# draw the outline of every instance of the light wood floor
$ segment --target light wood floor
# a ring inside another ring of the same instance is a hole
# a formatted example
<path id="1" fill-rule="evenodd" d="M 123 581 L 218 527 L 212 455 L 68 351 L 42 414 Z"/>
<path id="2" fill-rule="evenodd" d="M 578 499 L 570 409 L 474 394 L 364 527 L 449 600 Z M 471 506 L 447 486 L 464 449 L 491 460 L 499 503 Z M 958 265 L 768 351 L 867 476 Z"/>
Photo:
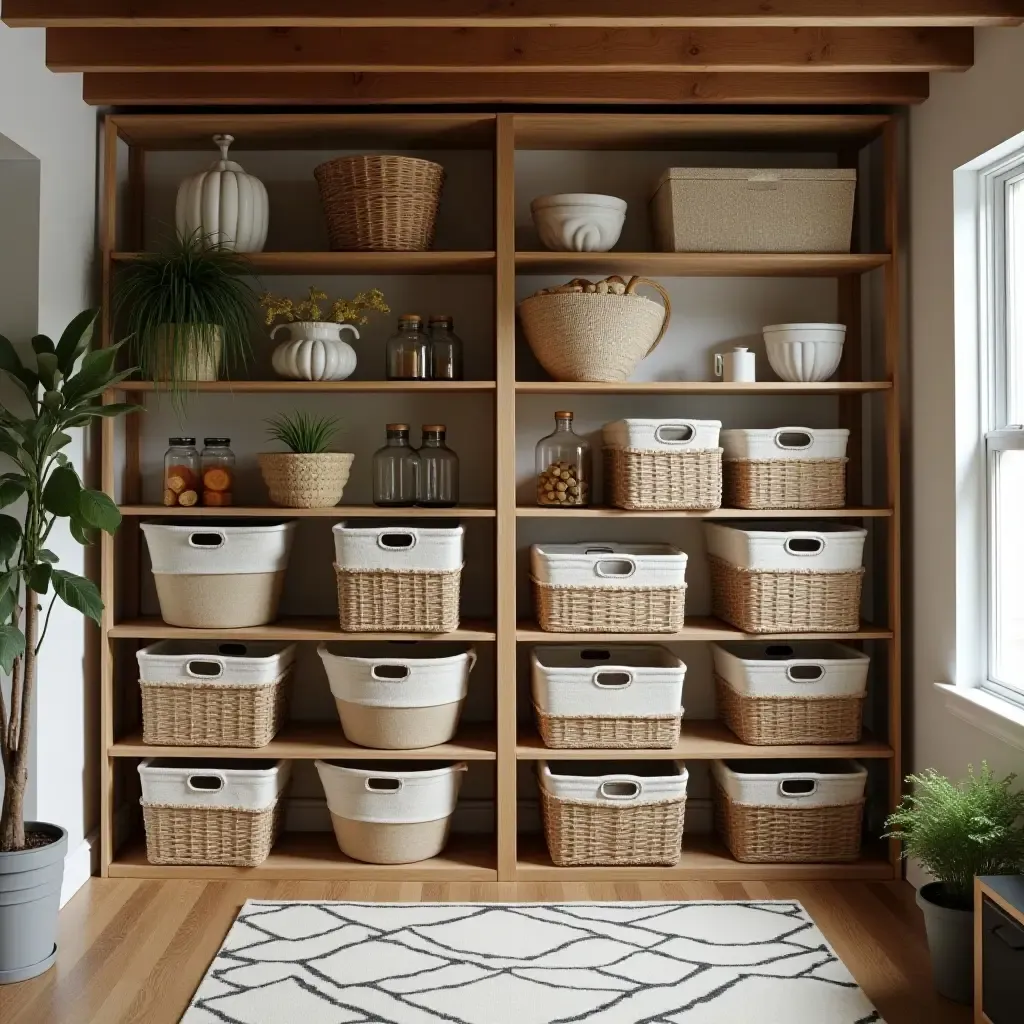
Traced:
<path id="1" fill-rule="evenodd" d="M 968 1024 L 969 1012 L 937 998 L 931 991 L 926 947 L 912 888 L 905 883 L 377 883 L 143 881 L 130 879 L 93 879 L 62 911 L 57 965 L 45 976 L 17 986 L 0 987 L 0 1020 L 5 1024 L 173 1024 L 178 1021 L 244 899 L 341 899 L 359 901 L 512 901 L 747 899 L 781 898 L 800 900 L 889 1024 Z M 758 1019 L 752 1006 L 750 1024 Z"/>

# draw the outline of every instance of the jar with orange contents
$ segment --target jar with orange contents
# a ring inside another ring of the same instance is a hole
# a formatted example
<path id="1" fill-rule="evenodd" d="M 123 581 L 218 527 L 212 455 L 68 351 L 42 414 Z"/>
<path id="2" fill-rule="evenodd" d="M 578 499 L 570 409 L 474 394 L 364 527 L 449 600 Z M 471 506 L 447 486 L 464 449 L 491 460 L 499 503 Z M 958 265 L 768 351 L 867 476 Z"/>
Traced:
<path id="1" fill-rule="evenodd" d="M 235 466 L 235 456 L 230 447 L 230 438 L 206 437 L 201 455 L 202 487 L 202 502 L 204 506 L 225 507 L 233 505 L 233 490 Z"/>
<path id="2" fill-rule="evenodd" d="M 196 439 L 192 437 L 171 437 L 164 459 L 164 477 L 163 504 L 170 507 L 177 506 L 188 507 L 195 506 L 199 500 L 200 470 L 200 454 L 196 447 Z"/>

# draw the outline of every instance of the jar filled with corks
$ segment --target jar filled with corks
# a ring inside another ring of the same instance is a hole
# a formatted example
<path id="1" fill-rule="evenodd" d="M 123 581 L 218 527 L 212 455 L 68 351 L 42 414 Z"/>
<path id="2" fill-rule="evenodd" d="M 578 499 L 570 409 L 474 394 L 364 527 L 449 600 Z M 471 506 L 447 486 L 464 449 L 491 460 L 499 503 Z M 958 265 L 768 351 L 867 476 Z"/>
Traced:
<path id="1" fill-rule="evenodd" d="M 170 507 L 191 507 L 199 504 L 200 480 L 200 456 L 194 437 L 171 437 L 164 459 L 164 476 L 163 505 Z"/>
<path id="2" fill-rule="evenodd" d="M 577 507 L 589 505 L 592 482 L 592 464 L 590 444 L 572 430 L 573 413 L 569 411 L 557 411 L 555 415 L 555 430 L 538 442 L 536 450 L 537 499 L 539 505 L 549 507 Z"/>

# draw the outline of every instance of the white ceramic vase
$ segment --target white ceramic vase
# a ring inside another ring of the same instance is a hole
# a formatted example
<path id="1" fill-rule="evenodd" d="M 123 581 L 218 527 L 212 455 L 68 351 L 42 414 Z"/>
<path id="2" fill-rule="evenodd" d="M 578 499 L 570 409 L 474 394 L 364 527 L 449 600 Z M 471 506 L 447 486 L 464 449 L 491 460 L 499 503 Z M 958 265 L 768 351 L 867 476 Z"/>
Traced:
<path id="1" fill-rule="evenodd" d="M 244 171 L 239 164 L 228 159 L 228 149 L 234 138 L 230 135 L 215 135 L 212 140 L 221 149 L 221 158 L 213 162 L 207 170 L 186 178 L 179 187 L 176 204 L 175 221 L 178 233 L 187 236 L 198 233 L 215 241 L 224 247 L 239 252 L 261 252 L 266 241 L 269 213 L 267 191 L 260 180 Z"/>
<path id="2" fill-rule="evenodd" d="M 352 375 L 357 363 L 357 356 L 351 345 L 342 338 L 342 331 L 351 331 L 355 338 L 359 338 L 359 331 L 352 325 L 321 321 L 298 321 L 279 325 L 270 332 L 273 340 L 282 329 L 289 330 L 289 340 L 279 343 L 272 355 L 272 364 L 276 373 L 285 378 L 299 380 L 343 380 Z"/>

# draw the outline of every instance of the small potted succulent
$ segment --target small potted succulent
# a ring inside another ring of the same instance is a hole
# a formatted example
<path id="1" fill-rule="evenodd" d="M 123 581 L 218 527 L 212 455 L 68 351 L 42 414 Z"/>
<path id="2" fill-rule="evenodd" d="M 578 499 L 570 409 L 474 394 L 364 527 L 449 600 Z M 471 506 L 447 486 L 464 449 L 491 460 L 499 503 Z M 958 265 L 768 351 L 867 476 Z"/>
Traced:
<path id="1" fill-rule="evenodd" d="M 326 293 L 310 286 L 307 299 L 296 302 L 289 298 L 265 293 L 260 299 L 268 326 L 280 320 L 270 333 L 272 340 L 283 328 L 288 330 L 290 338 L 277 346 L 272 355 L 272 364 L 276 373 L 288 379 L 311 380 L 344 380 L 355 371 L 357 359 L 355 351 L 342 337 L 343 331 L 351 331 L 357 340 L 360 336 L 356 325 L 367 324 L 370 312 L 390 313 L 382 293 L 376 289 L 359 293 L 351 299 L 336 299 L 329 308 L 325 318 L 320 302 L 328 300 Z"/>
<path id="2" fill-rule="evenodd" d="M 282 444 L 288 451 L 258 454 L 259 465 L 272 502 L 278 506 L 294 508 L 328 508 L 339 504 L 348 479 L 354 455 L 329 450 L 332 440 L 339 428 L 339 422 L 333 417 L 320 417 L 300 411 L 268 419 L 268 435 Z"/>
<path id="3" fill-rule="evenodd" d="M 975 876 L 1019 873 L 1024 867 L 1024 791 L 1013 791 L 1014 774 L 997 780 L 985 761 L 977 775 L 969 765 L 967 778 L 955 783 L 931 769 L 907 779 L 914 789 L 887 820 L 885 836 L 904 842 L 903 856 L 917 858 L 935 880 L 921 887 L 916 897 L 924 916 L 936 990 L 945 997 L 964 1004 L 971 1002 L 973 989 L 973 884 Z"/>

